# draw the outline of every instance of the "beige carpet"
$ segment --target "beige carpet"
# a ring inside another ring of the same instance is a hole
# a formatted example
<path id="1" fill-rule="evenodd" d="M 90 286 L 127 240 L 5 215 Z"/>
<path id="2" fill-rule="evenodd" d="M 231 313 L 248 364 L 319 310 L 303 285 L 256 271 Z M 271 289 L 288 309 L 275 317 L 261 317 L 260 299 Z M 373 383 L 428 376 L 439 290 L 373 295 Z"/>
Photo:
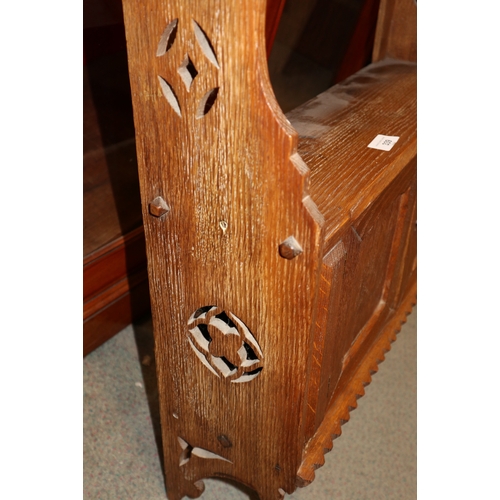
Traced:
<path id="1" fill-rule="evenodd" d="M 153 358 L 153 339 L 150 319 L 128 327 L 84 359 L 84 500 L 166 500 L 163 472 L 158 452 L 159 440 L 159 417 L 154 362 L 148 363 L 148 356 Z M 372 382 L 366 389 L 366 395 L 358 401 L 358 408 L 352 412 L 350 421 L 343 426 L 343 435 L 334 442 L 333 450 L 326 456 L 326 465 L 317 471 L 315 481 L 309 486 L 284 498 L 298 500 L 409 500 L 416 497 L 416 310 L 413 311 Z M 221 480 L 205 480 L 206 488 L 202 498 L 206 500 L 257 500 L 253 492 Z"/>

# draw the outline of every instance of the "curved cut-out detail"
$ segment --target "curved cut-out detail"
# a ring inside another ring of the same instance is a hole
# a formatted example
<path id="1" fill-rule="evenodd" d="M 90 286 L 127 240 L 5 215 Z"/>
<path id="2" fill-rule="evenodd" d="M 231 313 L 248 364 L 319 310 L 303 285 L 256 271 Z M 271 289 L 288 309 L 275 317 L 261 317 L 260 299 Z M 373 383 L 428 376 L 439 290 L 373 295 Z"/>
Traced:
<path id="1" fill-rule="evenodd" d="M 210 336 L 207 337 L 200 327 L 205 326 L 206 328 L 206 325 L 199 325 L 194 328 L 189 330 L 195 340 L 200 347 L 206 351 L 210 350 L 209 349 L 209 344 L 212 340 Z"/>
<path id="2" fill-rule="evenodd" d="M 236 326 L 233 321 L 229 318 L 225 311 L 222 311 L 222 312 L 216 315 L 215 318 L 221 321 L 225 324 L 231 329 L 235 329 L 237 327 Z"/>
<path id="3" fill-rule="evenodd" d="M 207 360 L 204 354 L 199 351 L 191 340 L 191 339 L 187 338 L 189 343 L 196 355 L 205 366 L 215 375 L 219 378 L 221 377 L 219 375 Z"/>
<path id="4" fill-rule="evenodd" d="M 198 328 L 205 339 L 209 342 L 213 341 L 212 340 L 211 336 L 208 329 L 208 325 L 204 324 L 200 324 L 199 323 Z"/>
<path id="5" fill-rule="evenodd" d="M 217 454 L 201 448 L 195 447 L 194 449 L 193 447 L 192 455 L 198 456 L 198 457 L 206 459 L 215 459 L 225 461 L 231 463 L 233 463 L 231 461 Z"/>
<path id="6" fill-rule="evenodd" d="M 179 461 L 179 466 L 182 466 L 188 463 L 192 456 L 196 456 L 205 459 L 213 459 L 225 461 L 231 463 L 231 461 L 222 456 L 205 449 L 197 447 L 194 447 L 187 442 L 185 440 L 178 436 L 178 441 L 182 449 Z"/>
<path id="7" fill-rule="evenodd" d="M 185 441 L 180 437 L 178 437 L 178 441 L 182 449 L 182 451 L 179 460 L 179 466 L 182 466 L 186 464 L 189 460 L 190 459 L 193 448 L 190 444 Z"/>
<path id="8" fill-rule="evenodd" d="M 255 354 L 252 348 L 251 348 L 245 341 L 239 350 L 238 349 L 238 354 L 241 360 L 241 366 L 246 367 L 252 366 L 260 362 L 259 358 Z"/>
<path id="9" fill-rule="evenodd" d="M 212 355 L 211 360 L 212 362 L 222 374 L 225 378 L 229 377 L 233 375 L 237 372 L 237 368 L 233 365 L 224 357 L 217 357 Z"/>
<path id="10" fill-rule="evenodd" d="M 165 53 L 169 51 L 175 40 L 177 31 L 178 19 L 174 19 L 173 21 L 169 23 L 162 34 L 157 50 L 156 55 L 158 57 L 162 57 Z"/>
<path id="11" fill-rule="evenodd" d="M 235 324 L 227 316 L 224 312 L 214 317 L 210 318 L 209 324 L 215 327 L 221 331 L 224 335 L 231 334 L 239 336 L 239 334 Z"/>
<path id="12" fill-rule="evenodd" d="M 233 383 L 242 383 L 250 381 L 257 377 L 262 370 L 264 368 L 260 367 L 250 372 L 243 373 L 238 379 L 232 380 L 230 381 Z"/>
<path id="13" fill-rule="evenodd" d="M 164 95 L 168 102 L 179 117 L 181 117 L 181 111 L 179 103 L 177 98 L 171 86 L 165 79 L 158 75 L 159 82 Z"/>
<path id="14" fill-rule="evenodd" d="M 195 67 L 189 56 L 187 53 L 185 57 L 178 70 L 179 74 L 186 87 L 187 91 L 189 92 L 192 84 L 194 80 L 198 74 L 198 72 Z"/>
<path id="15" fill-rule="evenodd" d="M 203 97 L 200 102 L 196 114 L 196 118 L 199 119 L 203 118 L 210 110 L 213 106 L 216 100 L 218 93 L 219 89 L 220 88 L 216 87 L 207 92 Z"/>
<path id="16" fill-rule="evenodd" d="M 217 308 L 216 306 L 212 305 L 208 306 L 205 306 L 198 309 L 192 314 L 188 321 L 188 326 L 192 323 L 197 319 L 202 319 L 206 318 L 207 314 L 211 311 Z"/>
<path id="17" fill-rule="evenodd" d="M 178 441 L 182 449 L 183 450 L 184 450 L 190 446 L 188 443 L 179 436 L 177 437 Z"/>
<path id="18" fill-rule="evenodd" d="M 218 62 L 216 55 L 211 42 L 205 32 L 195 20 L 192 20 L 194 32 L 199 45 L 202 51 L 209 61 L 218 69 L 220 68 Z"/>
<path id="19" fill-rule="evenodd" d="M 255 338 L 243 321 L 240 320 L 237 316 L 232 313 L 230 313 L 233 318 L 238 324 L 240 326 L 244 333 L 245 339 L 249 341 L 257 350 L 260 356 L 263 357 L 263 354 L 258 343 L 257 342 Z"/>
<path id="20" fill-rule="evenodd" d="M 246 325 L 235 314 L 222 311 L 215 306 L 205 306 L 196 310 L 190 317 L 187 325 L 193 327 L 188 329 L 191 336 L 188 341 L 195 354 L 206 367 L 219 378 L 223 377 L 233 382 L 239 383 L 251 381 L 262 371 L 263 367 L 259 365 L 263 357 L 262 352 L 255 338 Z"/>

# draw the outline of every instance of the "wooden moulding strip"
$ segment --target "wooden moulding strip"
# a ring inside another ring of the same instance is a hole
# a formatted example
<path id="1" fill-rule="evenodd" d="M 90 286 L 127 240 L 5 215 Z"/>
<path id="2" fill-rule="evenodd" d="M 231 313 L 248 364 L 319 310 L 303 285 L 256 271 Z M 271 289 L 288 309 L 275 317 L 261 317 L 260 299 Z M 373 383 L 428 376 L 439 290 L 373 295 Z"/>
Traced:
<path id="1" fill-rule="evenodd" d="M 143 269 L 126 277 L 106 289 L 101 293 L 84 302 L 84 312 L 83 317 L 84 321 L 100 311 L 107 306 L 121 297 L 130 292 L 130 290 L 139 285 L 140 283 L 148 281 L 147 269 Z"/>
<path id="2" fill-rule="evenodd" d="M 83 294 L 84 302 L 88 302 L 118 283 L 122 279 L 143 269 L 146 269 L 146 256 L 143 227 L 109 244 L 102 248 L 106 251 L 100 252 L 97 256 L 94 252 L 92 261 L 85 259 L 83 269 Z"/>
<path id="3" fill-rule="evenodd" d="M 106 305 L 96 313 L 83 321 L 83 355 L 85 356 L 109 339 L 135 320 L 139 319 L 142 315 L 146 314 L 149 308 L 148 282 L 144 281 L 137 284 L 133 289 L 129 290 L 112 302 Z M 136 297 L 132 306 L 132 295 Z"/>
<path id="4" fill-rule="evenodd" d="M 129 243 L 132 240 L 144 238 L 144 228 L 142 225 L 137 228 L 123 236 L 121 236 L 102 246 L 97 249 L 88 255 L 84 256 L 83 263 L 84 267 L 90 264 L 97 259 L 114 250 Z"/>
<path id="5" fill-rule="evenodd" d="M 349 420 L 351 411 L 357 407 L 357 399 L 364 395 L 364 389 L 371 381 L 372 375 L 378 371 L 378 364 L 385 359 L 384 354 L 390 350 L 392 342 L 396 341 L 396 335 L 401 329 L 416 302 L 416 281 L 411 287 L 400 307 L 374 340 L 372 344 L 365 353 L 352 361 L 346 371 L 342 376 L 332 397 L 326 414 L 316 433 L 307 444 L 302 463 L 297 473 L 297 487 L 305 487 L 315 479 L 315 470 L 324 465 L 325 461 L 324 455 L 333 449 L 333 440 L 341 434 L 341 426 Z"/>

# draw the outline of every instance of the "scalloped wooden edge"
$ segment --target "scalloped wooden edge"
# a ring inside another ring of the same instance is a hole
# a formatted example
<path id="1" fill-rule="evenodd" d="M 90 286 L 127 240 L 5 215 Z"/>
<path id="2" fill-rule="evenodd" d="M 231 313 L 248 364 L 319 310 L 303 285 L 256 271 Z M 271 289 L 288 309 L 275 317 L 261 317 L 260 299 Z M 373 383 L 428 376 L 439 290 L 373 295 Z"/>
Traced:
<path id="1" fill-rule="evenodd" d="M 307 444 L 304 453 L 304 457 L 297 473 L 297 487 L 304 487 L 310 484 L 315 478 L 315 470 L 323 466 L 325 462 L 325 454 L 331 451 L 333 447 L 333 440 L 342 434 L 341 426 L 350 419 L 350 412 L 357 407 L 357 400 L 365 394 L 364 388 L 371 382 L 372 377 L 378 370 L 378 366 L 385 358 L 384 354 L 391 349 L 391 344 L 396 340 L 397 336 L 416 303 L 416 281 L 409 291 L 394 315 L 375 338 L 372 345 L 357 364 L 352 363 L 350 369 L 348 368 L 339 381 L 338 388 L 333 395 L 325 417 L 314 435 Z"/>

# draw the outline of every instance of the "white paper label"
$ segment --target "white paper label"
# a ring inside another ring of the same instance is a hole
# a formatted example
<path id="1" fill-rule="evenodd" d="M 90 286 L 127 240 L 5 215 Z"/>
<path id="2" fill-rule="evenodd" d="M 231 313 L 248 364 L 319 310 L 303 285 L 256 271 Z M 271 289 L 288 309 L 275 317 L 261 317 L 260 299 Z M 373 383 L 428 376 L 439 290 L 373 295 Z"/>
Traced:
<path id="1" fill-rule="evenodd" d="M 376 137 L 368 146 L 370 148 L 386 151 L 390 151 L 394 145 L 400 138 L 396 136 L 392 136 L 378 135 Z"/>

